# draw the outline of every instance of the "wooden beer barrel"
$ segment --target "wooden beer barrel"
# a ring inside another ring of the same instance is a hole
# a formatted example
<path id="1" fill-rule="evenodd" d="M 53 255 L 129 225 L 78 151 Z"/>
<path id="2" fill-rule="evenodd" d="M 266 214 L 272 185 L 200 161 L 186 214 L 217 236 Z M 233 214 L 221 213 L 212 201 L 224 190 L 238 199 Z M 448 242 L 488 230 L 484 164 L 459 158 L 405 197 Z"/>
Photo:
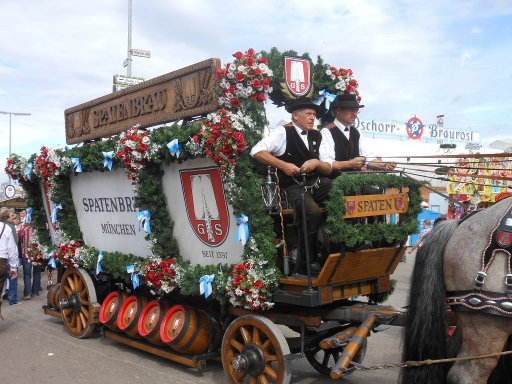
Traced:
<path id="1" fill-rule="evenodd" d="M 217 322 L 206 313 L 194 307 L 186 307 L 179 305 L 175 305 L 165 313 L 160 329 L 160 338 L 173 349 L 178 352 L 190 355 L 194 355 L 203 353 L 207 351 L 210 340 L 210 333 L 212 333 L 211 339 L 214 344 L 218 343 L 219 327 Z"/>
<path id="2" fill-rule="evenodd" d="M 145 305 L 139 317 L 138 324 L 138 334 L 153 344 L 161 346 L 166 345 L 160 338 L 160 329 L 162 320 L 167 310 L 169 309 L 170 305 L 160 302 L 156 300 L 152 300 Z"/>
<path id="3" fill-rule="evenodd" d="M 123 331 L 130 336 L 134 338 L 142 338 L 139 334 L 137 329 L 138 319 L 143 308 L 147 301 L 145 297 L 139 297 L 132 295 L 125 299 L 122 304 L 117 317 L 117 325 L 119 329 Z"/>
<path id="4" fill-rule="evenodd" d="M 60 309 L 59 298 L 60 294 L 61 284 L 59 283 L 57 284 L 52 286 L 50 290 L 48 291 L 47 296 L 47 302 L 50 307 L 56 309 Z"/>
<path id="5" fill-rule="evenodd" d="M 121 331 L 117 324 L 117 318 L 123 302 L 128 296 L 126 293 L 121 293 L 117 291 L 113 291 L 105 298 L 101 306 L 100 310 L 99 319 L 101 323 L 102 323 L 110 329 L 117 332 Z"/>

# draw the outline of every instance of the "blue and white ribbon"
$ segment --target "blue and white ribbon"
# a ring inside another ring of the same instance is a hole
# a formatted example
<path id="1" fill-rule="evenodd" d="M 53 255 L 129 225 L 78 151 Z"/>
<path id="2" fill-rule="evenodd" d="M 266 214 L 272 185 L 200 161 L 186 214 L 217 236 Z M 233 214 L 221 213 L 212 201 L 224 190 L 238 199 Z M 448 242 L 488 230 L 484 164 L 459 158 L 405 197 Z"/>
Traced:
<path id="1" fill-rule="evenodd" d="M 52 211 L 51 218 L 51 222 L 53 223 L 57 222 L 57 213 L 58 209 L 62 209 L 62 204 L 60 203 L 54 207 Z"/>
<path id="2" fill-rule="evenodd" d="M 181 146 L 178 141 L 178 139 L 174 139 L 168 143 L 167 146 L 171 155 L 176 156 L 176 158 L 178 158 L 180 153 Z"/>
<path id="3" fill-rule="evenodd" d="M 25 223 L 30 223 L 32 220 L 31 216 L 33 211 L 34 210 L 30 207 L 26 209 L 26 214 Z"/>
<path id="4" fill-rule="evenodd" d="M 75 157 L 71 158 L 71 159 L 73 167 L 73 171 L 79 173 L 83 172 L 82 171 L 82 167 L 80 161 L 81 160 L 77 157 Z"/>
<path id="5" fill-rule="evenodd" d="M 199 280 L 200 286 L 200 294 L 203 295 L 204 293 L 205 298 L 209 298 L 208 297 L 212 292 L 212 283 L 214 280 L 215 276 L 216 275 L 212 274 L 210 275 L 206 275 L 202 276 Z"/>
<path id="6" fill-rule="evenodd" d="M 48 264 L 49 265 L 53 268 L 56 269 L 57 267 L 56 261 L 54 257 L 55 253 L 55 252 L 53 249 L 49 254 L 50 258 Z"/>
<path id="7" fill-rule="evenodd" d="M 133 265 L 128 265 L 126 268 L 127 273 L 130 273 L 131 275 L 131 279 L 133 287 L 135 290 L 139 285 L 139 274 L 135 272 L 135 265 L 131 264 Z"/>
<path id="8" fill-rule="evenodd" d="M 28 163 L 27 166 L 24 171 L 24 175 L 27 180 L 31 180 L 32 173 L 33 169 L 33 163 Z"/>
<path id="9" fill-rule="evenodd" d="M 101 251 L 100 251 L 98 255 L 96 267 L 96 275 L 97 275 L 102 272 L 101 261 L 102 261 L 104 257 Z"/>
<path id="10" fill-rule="evenodd" d="M 145 233 L 151 234 L 150 218 L 151 218 L 150 212 L 146 210 L 142 210 L 144 211 L 137 212 L 136 215 L 137 219 L 139 222 L 139 232 L 142 228 L 147 232 Z"/>
<path id="11" fill-rule="evenodd" d="M 329 111 L 331 102 L 333 102 L 336 97 L 336 95 L 330 93 L 324 89 L 318 92 L 320 96 L 316 99 L 315 98 L 314 103 L 317 105 L 321 105 L 321 104 L 325 99 L 325 106 L 327 111 L 328 109 Z"/>
<path id="12" fill-rule="evenodd" d="M 102 152 L 103 156 L 104 156 L 103 161 L 103 166 L 107 168 L 111 171 L 113 163 L 113 151 L 110 151 L 106 152 Z"/>
<path id="13" fill-rule="evenodd" d="M 236 218 L 237 229 L 235 242 L 241 242 L 243 246 L 244 245 L 245 245 L 249 237 L 248 218 L 246 215 L 242 214 Z"/>

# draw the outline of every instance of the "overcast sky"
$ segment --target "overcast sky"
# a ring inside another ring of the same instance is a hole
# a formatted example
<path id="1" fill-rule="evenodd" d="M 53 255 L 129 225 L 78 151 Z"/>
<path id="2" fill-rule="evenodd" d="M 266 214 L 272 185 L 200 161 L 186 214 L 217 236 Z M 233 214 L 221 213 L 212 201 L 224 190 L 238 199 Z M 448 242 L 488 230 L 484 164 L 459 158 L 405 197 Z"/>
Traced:
<path id="1" fill-rule="evenodd" d="M 328 64 L 338 67 L 351 68 L 359 82 L 362 101 L 366 106 L 361 118 L 365 120 L 396 121 L 405 122 L 415 114 L 426 123 L 434 123 L 437 114 L 444 114 L 446 128 L 479 130 L 484 145 L 498 139 L 512 139 L 512 2 L 508 0 L 494 1 L 398 0 L 360 1 L 354 0 L 280 1 L 133 0 L 132 47 L 151 51 L 151 59 L 134 57 L 132 75 L 149 79 L 212 57 L 220 58 L 223 64 L 232 61 L 232 52 L 253 48 L 258 51 L 276 47 L 281 51 L 292 49 L 302 53 L 307 52 L 314 58 L 320 54 Z M 12 116 L 12 151 L 27 157 L 44 145 L 65 147 L 64 109 L 111 93 L 113 74 L 127 74 L 122 64 L 127 52 L 128 0 L 0 0 L 0 111 L 31 113 L 31 116 Z M 0 162 L 2 175 L 8 151 L 9 115 L 0 115 Z M 280 110 L 270 110 L 270 124 L 274 125 L 287 114 Z"/>

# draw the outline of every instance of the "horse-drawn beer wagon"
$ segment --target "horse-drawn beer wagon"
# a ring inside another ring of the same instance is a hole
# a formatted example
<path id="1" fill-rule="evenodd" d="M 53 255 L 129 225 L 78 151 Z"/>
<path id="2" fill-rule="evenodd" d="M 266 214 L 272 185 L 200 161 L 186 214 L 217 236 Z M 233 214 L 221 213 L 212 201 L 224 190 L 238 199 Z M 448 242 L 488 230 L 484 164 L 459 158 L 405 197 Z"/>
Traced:
<path id="1" fill-rule="evenodd" d="M 9 159 L 9 171 L 25 188 L 38 241 L 31 248 L 32 259 L 45 258 L 59 270 L 58 282 L 49 290 L 45 313 L 63 319 L 65 329 L 76 338 L 85 338 L 98 328 L 104 336 L 190 367 L 203 368 L 208 359 L 221 359 L 230 382 L 289 383 L 291 356 L 305 356 L 317 372 L 338 379 L 364 358 L 368 333 L 380 324 L 403 325 L 403 312 L 377 303 L 393 290 L 391 276 L 404 254 L 407 236 L 416 230 L 420 198 L 415 182 L 397 175 L 376 173 L 345 175 L 335 180 L 325 210 L 325 225 L 319 233 L 319 246 L 323 254 L 323 268 L 317 276 L 306 272 L 301 234 L 304 223 L 287 204 L 285 196 L 279 191 L 273 170 L 258 166 L 247 151 L 262 136 L 266 120 L 263 105 L 269 94 L 277 105 L 282 105 L 285 93 L 307 93 L 313 84 L 323 91 L 318 103 L 326 103 L 339 82 L 358 89 L 350 70 L 337 69 L 321 62 L 311 67 L 307 56 L 283 59 L 275 48 L 268 53 L 236 52 L 234 62 L 221 68 L 219 60 L 211 59 L 65 110 L 67 144 L 80 144 L 67 150 L 44 148 L 27 160 L 15 155 Z M 291 66 L 307 75 L 315 72 L 316 78 L 301 76 L 286 83 Z M 379 185 L 382 194 L 360 195 L 363 185 Z"/>

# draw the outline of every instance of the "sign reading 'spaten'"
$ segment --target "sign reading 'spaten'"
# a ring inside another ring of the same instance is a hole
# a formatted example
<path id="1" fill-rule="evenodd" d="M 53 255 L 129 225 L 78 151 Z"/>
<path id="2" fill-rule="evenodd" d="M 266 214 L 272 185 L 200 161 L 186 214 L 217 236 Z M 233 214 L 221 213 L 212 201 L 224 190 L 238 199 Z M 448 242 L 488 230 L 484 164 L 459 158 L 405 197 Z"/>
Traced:
<path id="1" fill-rule="evenodd" d="M 344 218 L 353 218 L 379 215 L 407 213 L 408 209 L 408 197 L 407 193 L 389 193 L 385 194 L 366 195 L 350 196 L 346 196 L 346 210 Z"/>
<path id="2" fill-rule="evenodd" d="M 134 205 L 135 196 L 131 183 L 124 170 L 120 169 L 110 172 L 100 172 L 80 173 L 71 177 L 71 187 L 73 202 L 85 244 L 96 248 L 102 251 L 112 252 L 116 251 L 147 258 L 150 254 L 149 244 L 145 239 L 146 232 L 141 228 L 137 218 L 138 209 Z"/>
<path id="3" fill-rule="evenodd" d="M 213 111 L 218 107 L 217 99 L 213 90 L 216 74 L 216 69 L 220 67 L 220 61 L 216 59 L 210 59 L 152 79 L 115 93 L 107 95 L 83 104 L 65 110 L 66 142 L 71 144 L 113 135 L 124 131 L 137 124 L 143 128 L 199 115 Z"/>

